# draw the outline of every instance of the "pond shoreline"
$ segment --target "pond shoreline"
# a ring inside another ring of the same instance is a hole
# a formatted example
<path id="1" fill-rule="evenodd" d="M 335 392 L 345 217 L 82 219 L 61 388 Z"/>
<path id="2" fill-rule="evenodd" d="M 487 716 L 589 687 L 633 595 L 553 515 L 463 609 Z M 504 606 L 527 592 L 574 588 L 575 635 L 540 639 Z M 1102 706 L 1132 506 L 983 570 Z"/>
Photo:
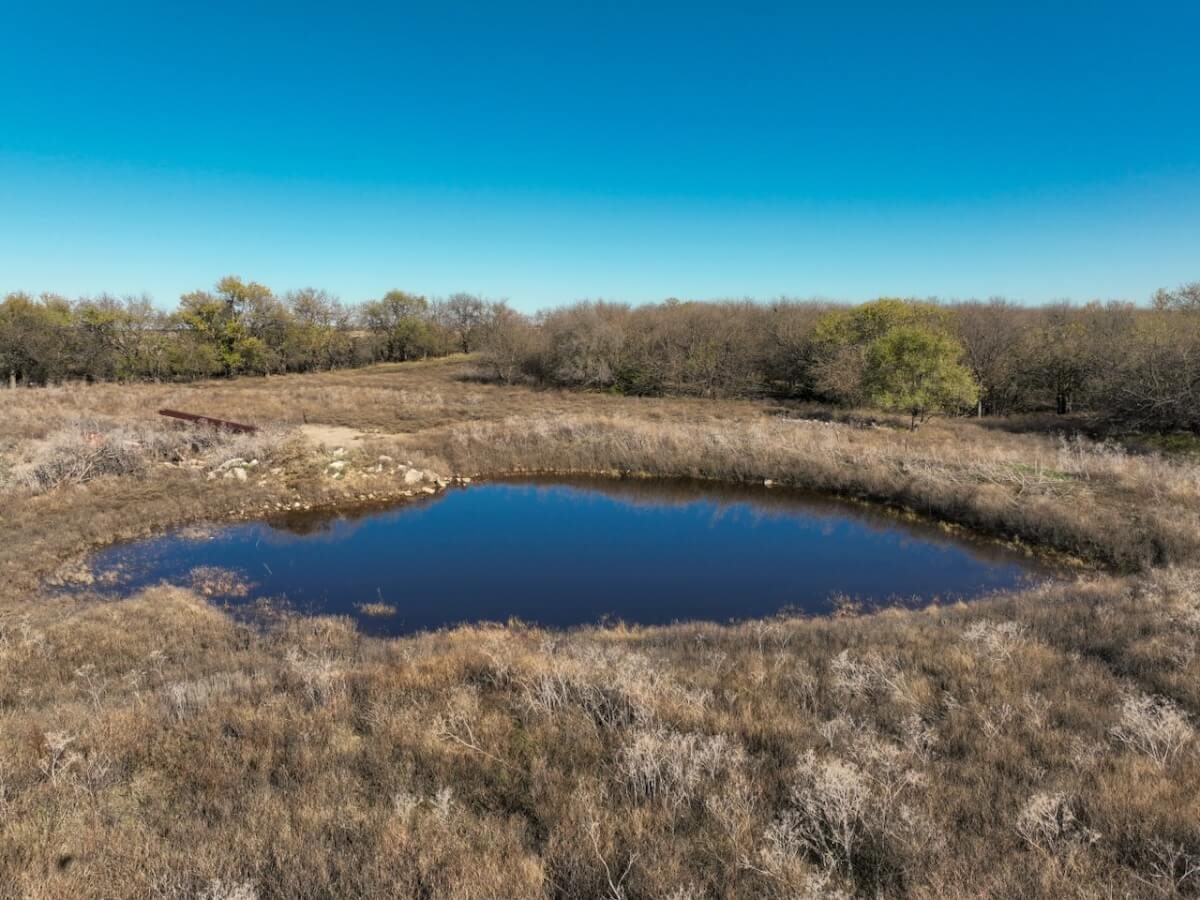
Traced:
<path id="1" fill-rule="evenodd" d="M 1041 559 L 985 539 L 876 508 L 781 487 L 719 485 L 694 479 L 500 478 L 423 494 L 402 504 L 367 504 L 354 509 L 295 511 L 265 520 L 211 527 L 197 536 L 185 529 L 104 550 L 89 559 L 88 575 L 106 589 L 129 593 L 163 580 L 238 604 L 283 598 L 296 611 L 351 616 L 366 633 L 388 634 L 513 617 L 554 627 L 585 625 L 611 618 L 646 625 L 698 619 L 724 621 L 770 616 L 796 606 L 811 615 L 831 613 L 840 602 L 870 609 L 963 599 L 1061 575 Z M 401 625 L 364 612 L 365 608 L 393 609 L 397 599 L 408 617 Z M 422 560 L 416 568 L 392 561 L 395 549 Z"/>

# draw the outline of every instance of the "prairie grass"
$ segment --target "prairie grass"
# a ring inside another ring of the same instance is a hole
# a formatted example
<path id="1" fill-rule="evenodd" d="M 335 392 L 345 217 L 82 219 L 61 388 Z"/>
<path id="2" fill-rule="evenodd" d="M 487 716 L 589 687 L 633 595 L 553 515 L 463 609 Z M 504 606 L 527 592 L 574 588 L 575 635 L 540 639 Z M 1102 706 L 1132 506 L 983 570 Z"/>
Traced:
<path id="1" fill-rule="evenodd" d="M 179 440 L 151 411 L 165 404 L 270 426 L 261 445 L 158 443 L 144 436 L 137 467 L 37 489 L 11 476 L 0 487 L 0 898 L 536 897 L 712 898 L 1193 896 L 1200 892 L 1200 571 L 1197 567 L 1197 466 L 1062 435 L 1011 433 L 946 421 L 910 434 L 882 423 L 797 421 L 756 402 L 652 401 L 498 388 L 469 381 L 461 362 L 323 375 L 188 386 L 86 387 L 1 393 L 0 450 L 11 472 L 38 462 L 81 421 L 105 435 L 133 428 Z M 391 641 L 365 637 L 347 619 L 283 617 L 256 628 L 222 614 L 203 594 L 236 589 L 219 571 L 196 572 L 195 589 L 157 586 L 118 600 L 95 588 L 64 595 L 43 582 L 94 546 L 160 529 L 303 504 L 348 503 L 402 479 L 380 456 L 442 472 L 485 477 L 531 471 L 671 475 L 793 484 L 872 500 L 1078 556 L 1105 567 L 973 603 L 829 618 L 547 631 L 521 625 L 469 626 Z M 327 473 L 332 449 L 307 446 L 290 430 L 306 418 L 368 431 L 337 480 Z M 231 458 L 244 460 L 248 480 L 223 477 Z"/>

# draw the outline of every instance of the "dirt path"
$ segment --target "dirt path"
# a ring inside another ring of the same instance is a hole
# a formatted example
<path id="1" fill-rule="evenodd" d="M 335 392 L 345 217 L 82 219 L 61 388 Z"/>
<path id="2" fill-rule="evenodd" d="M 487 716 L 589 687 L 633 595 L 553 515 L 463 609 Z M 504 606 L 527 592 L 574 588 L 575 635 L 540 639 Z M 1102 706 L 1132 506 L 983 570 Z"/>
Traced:
<path id="1" fill-rule="evenodd" d="M 367 433 L 357 429 L 342 426 L 315 424 L 300 425 L 300 430 L 307 440 L 318 446 L 324 446 L 329 449 L 340 447 L 349 448 Z"/>

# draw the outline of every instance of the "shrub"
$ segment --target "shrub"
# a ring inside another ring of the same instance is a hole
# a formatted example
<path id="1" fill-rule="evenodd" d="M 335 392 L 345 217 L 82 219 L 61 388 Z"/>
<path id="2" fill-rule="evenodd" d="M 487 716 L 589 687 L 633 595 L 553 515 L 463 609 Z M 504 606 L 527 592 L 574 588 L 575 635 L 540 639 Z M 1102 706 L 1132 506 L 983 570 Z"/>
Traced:
<path id="1" fill-rule="evenodd" d="M 1065 794 L 1039 792 L 1031 796 L 1019 815 L 1016 824 L 1017 833 L 1032 847 L 1046 853 L 1054 852 L 1068 845 L 1080 843 L 1094 843 L 1100 838 L 1099 834 L 1085 827 L 1076 814 L 1074 800 Z"/>
<path id="2" fill-rule="evenodd" d="M 1194 731 L 1185 713 L 1175 704 L 1164 697 L 1135 694 L 1128 694 L 1122 704 L 1120 724 L 1112 729 L 1112 736 L 1120 743 L 1153 759 L 1159 766 L 1164 767 L 1193 741 Z"/>
<path id="3" fill-rule="evenodd" d="M 36 455 L 26 466 L 18 468 L 14 480 L 32 493 L 41 493 L 66 484 L 81 484 L 104 475 L 127 476 L 143 473 L 147 460 L 138 442 L 119 431 L 104 433 L 79 429 L 71 429 L 52 436 L 38 451 Z"/>

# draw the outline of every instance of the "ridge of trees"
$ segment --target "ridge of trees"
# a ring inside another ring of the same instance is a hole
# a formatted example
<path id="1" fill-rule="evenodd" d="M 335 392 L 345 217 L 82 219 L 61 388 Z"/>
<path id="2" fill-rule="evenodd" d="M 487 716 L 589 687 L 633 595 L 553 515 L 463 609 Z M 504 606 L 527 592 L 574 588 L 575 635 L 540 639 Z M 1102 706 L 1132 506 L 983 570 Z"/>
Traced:
<path id="1" fill-rule="evenodd" d="M 1036 411 L 1087 412 L 1125 429 L 1200 432 L 1200 282 L 1157 291 L 1148 307 L 1121 302 L 1026 307 L 999 299 L 944 304 L 888 297 L 851 307 L 819 302 L 686 302 L 672 299 L 647 306 L 588 301 L 529 316 L 466 292 L 435 300 L 396 289 L 360 305 L 346 305 L 325 291 L 307 287 L 278 296 L 262 284 L 229 276 L 209 290 L 185 294 L 174 311 L 157 310 L 145 297 L 119 299 L 106 295 L 72 301 L 57 295 L 9 294 L 0 304 L 0 375 L 12 386 L 46 384 L 73 378 L 175 380 L 330 369 L 477 351 L 488 374 L 501 381 L 642 395 L 676 394 L 715 397 L 776 395 L 851 406 L 870 405 L 904 412 L 915 424 L 932 414 L 1005 415 Z"/>

